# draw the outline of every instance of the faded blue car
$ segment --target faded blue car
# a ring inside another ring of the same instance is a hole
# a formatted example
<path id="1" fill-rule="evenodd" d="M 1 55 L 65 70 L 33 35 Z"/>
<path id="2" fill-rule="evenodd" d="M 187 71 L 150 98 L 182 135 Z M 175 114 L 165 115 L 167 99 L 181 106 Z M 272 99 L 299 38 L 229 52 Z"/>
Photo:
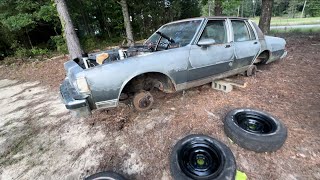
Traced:
<path id="1" fill-rule="evenodd" d="M 251 72 L 257 63 L 262 63 L 266 64 L 286 56 L 285 46 L 286 44 L 285 40 L 277 37 L 265 36 L 254 22 L 245 18 L 221 17 L 202 17 L 177 21 L 166 24 L 161 27 L 145 41 L 143 45 L 131 47 L 114 49 L 92 54 L 87 57 L 83 57 L 68 61 L 64 64 L 67 75 L 60 88 L 61 94 L 67 109 L 73 110 L 82 114 L 89 114 L 93 109 L 117 107 L 120 101 L 124 95 L 133 95 L 133 105 L 138 110 L 144 110 L 149 109 L 152 105 L 154 100 L 150 92 L 151 89 L 156 88 L 167 93 L 172 93 L 211 82 L 215 80 L 246 72 Z"/>

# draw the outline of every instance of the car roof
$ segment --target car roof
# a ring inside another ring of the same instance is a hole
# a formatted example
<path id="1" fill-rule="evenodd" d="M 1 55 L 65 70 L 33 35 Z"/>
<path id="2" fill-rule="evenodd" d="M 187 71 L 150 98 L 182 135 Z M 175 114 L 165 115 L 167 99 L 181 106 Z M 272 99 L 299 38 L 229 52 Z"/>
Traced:
<path id="1" fill-rule="evenodd" d="M 177 23 L 182 22 L 196 20 L 212 19 L 233 19 L 244 20 L 248 20 L 248 18 L 241 17 L 225 16 L 205 16 L 201 17 L 189 18 L 175 21 L 167 23 L 166 25 L 169 24 Z"/>

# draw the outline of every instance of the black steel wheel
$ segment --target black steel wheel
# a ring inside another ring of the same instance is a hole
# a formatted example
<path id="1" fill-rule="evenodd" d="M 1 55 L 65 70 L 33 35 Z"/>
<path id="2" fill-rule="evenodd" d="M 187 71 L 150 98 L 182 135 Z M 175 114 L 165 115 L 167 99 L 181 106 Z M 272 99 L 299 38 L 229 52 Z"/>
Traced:
<path id="1" fill-rule="evenodd" d="M 170 161 L 170 167 L 172 176 L 176 180 L 211 180 L 234 179 L 236 170 L 236 163 L 233 155 L 231 151 L 227 146 L 220 142 L 208 136 L 202 135 L 189 135 L 179 141 L 174 147 L 171 154 Z"/>
<path id="2" fill-rule="evenodd" d="M 258 152 L 266 152 L 275 151 L 282 147 L 287 137 L 287 130 L 281 121 L 269 114 L 268 113 L 252 109 L 236 109 L 229 112 L 225 118 L 224 127 L 225 132 L 230 139 L 240 146 L 244 148 Z"/>
<path id="3" fill-rule="evenodd" d="M 87 180 L 126 180 L 123 176 L 117 173 L 110 171 L 106 171 L 104 172 L 100 172 L 92 175 L 84 179 Z"/>

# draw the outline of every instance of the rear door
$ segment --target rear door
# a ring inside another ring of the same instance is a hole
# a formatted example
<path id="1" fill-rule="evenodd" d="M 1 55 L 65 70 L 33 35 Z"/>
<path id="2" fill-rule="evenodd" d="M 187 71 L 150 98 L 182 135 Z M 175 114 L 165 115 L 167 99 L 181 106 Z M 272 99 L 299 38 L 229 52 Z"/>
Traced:
<path id="1" fill-rule="evenodd" d="M 189 60 L 190 64 L 188 70 L 188 81 L 198 80 L 204 78 L 230 70 L 230 65 L 229 63 L 233 61 L 234 54 L 234 50 L 228 37 L 227 22 L 225 19 L 220 19 L 216 20 L 208 20 L 208 21 L 204 29 L 201 33 L 199 40 L 193 45 L 191 45 L 190 55 Z M 206 47 L 197 45 L 197 43 L 202 40 L 213 40 L 216 42 Z"/>
<path id="2" fill-rule="evenodd" d="M 238 20 L 231 20 L 231 22 L 233 33 L 233 43 L 235 50 L 235 59 L 232 66 L 232 69 L 234 69 L 248 65 L 250 65 L 253 61 L 259 52 L 261 47 L 260 43 L 253 30 L 249 23 L 245 20 L 240 20 L 236 19 Z"/>

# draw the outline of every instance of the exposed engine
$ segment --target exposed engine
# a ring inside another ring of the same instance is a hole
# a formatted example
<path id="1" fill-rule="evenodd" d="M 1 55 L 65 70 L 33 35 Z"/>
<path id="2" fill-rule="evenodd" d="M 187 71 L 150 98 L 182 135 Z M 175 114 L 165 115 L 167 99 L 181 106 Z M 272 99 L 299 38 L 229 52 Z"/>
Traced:
<path id="1" fill-rule="evenodd" d="M 83 69 L 85 69 L 103 64 L 112 62 L 113 61 L 117 61 L 125 59 L 131 57 L 138 56 L 150 53 L 154 51 L 146 46 L 133 46 L 135 47 L 124 48 L 114 49 L 100 52 L 91 54 L 86 54 L 82 55 L 82 58 L 78 58 L 73 60 L 78 63 Z"/>

